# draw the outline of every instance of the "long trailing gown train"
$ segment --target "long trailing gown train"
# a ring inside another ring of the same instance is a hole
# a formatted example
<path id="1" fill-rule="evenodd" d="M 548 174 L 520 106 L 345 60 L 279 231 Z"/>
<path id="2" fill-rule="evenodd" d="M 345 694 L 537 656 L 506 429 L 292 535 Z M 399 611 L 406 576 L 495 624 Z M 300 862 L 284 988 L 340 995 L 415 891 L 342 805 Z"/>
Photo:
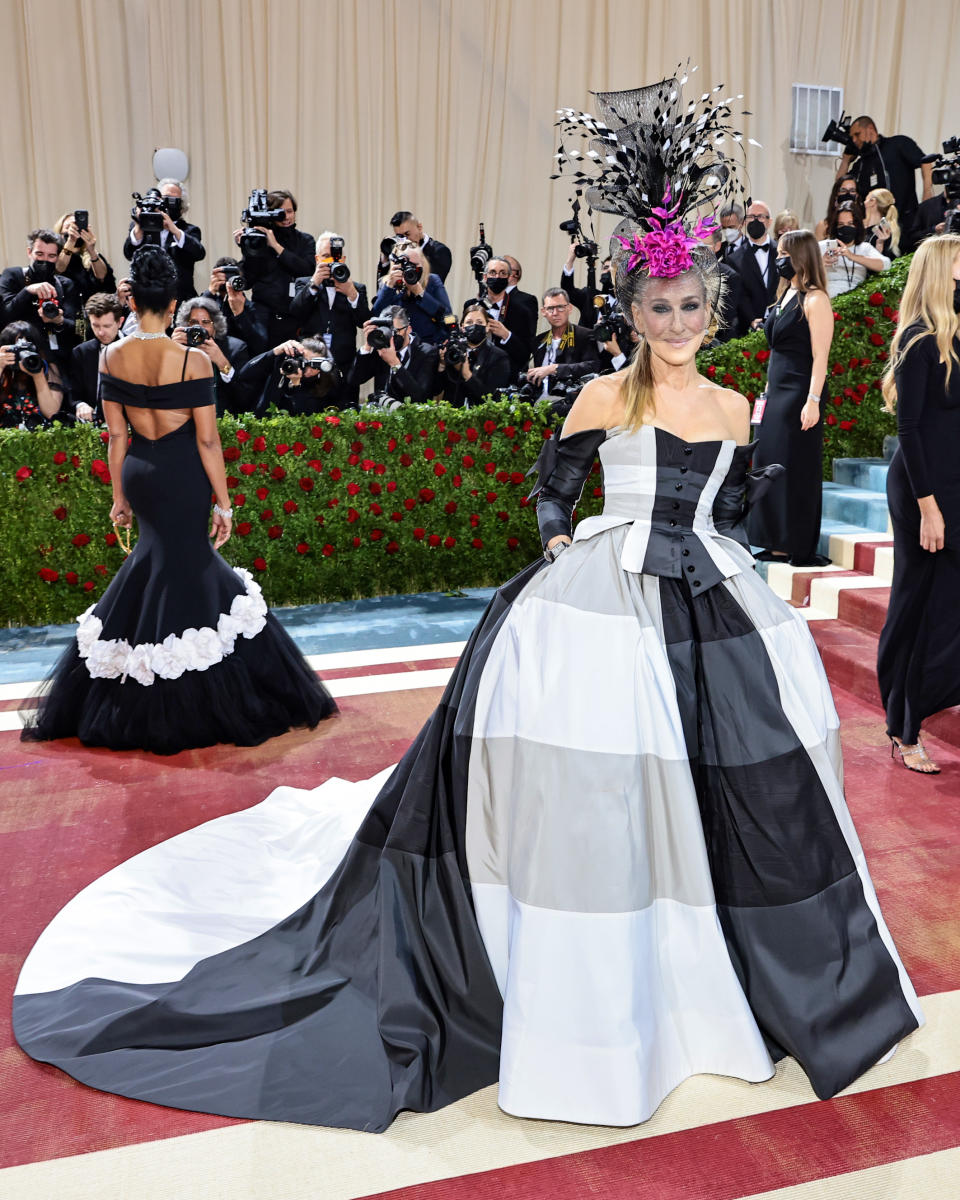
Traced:
<path id="1" fill-rule="evenodd" d="M 153 440 L 133 430 L 122 473 L 124 492 L 137 518 L 139 540 L 99 601 L 79 617 L 77 634 L 46 682 L 36 709 L 23 709 L 25 741 L 77 737 L 86 744 L 121 749 L 141 748 L 164 754 L 225 742 L 254 746 L 294 726 L 314 726 L 337 707 L 266 604 L 259 586 L 247 570 L 232 567 L 214 550 L 207 535 L 211 487 L 196 444 L 196 428 L 192 417 L 165 435 Z M 102 397 L 133 409 L 192 409 L 215 404 L 211 379 L 191 379 L 150 387 L 107 374 L 100 375 Z"/>
<path id="2" fill-rule="evenodd" d="M 738 522 L 750 448 L 717 441 L 690 443 L 648 425 L 639 430 L 585 431 L 588 459 L 598 445 L 605 478 L 605 511 L 578 524 L 573 545 L 551 565 L 538 560 L 496 591 L 434 712 L 397 767 L 358 785 L 332 779 L 310 792 L 284 787 L 250 810 L 218 819 L 144 852 L 86 888 L 49 925 L 23 966 L 15 1001 L 15 1035 L 27 1052 L 100 1089 L 201 1111 L 380 1131 L 402 1110 L 432 1111 L 498 1079 L 500 1106 L 513 1115 L 619 1125 L 644 1121 L 679 1082 L 701 1071 L 760 1081 L 771 1076 L 775 1059 L 793 1054 L 824 1098 L 861 1075 L 923 1021 L 918 1002 L 886 928 L 843 795 L 838 720 L 807 623 L 757 577 Z M 543 462 L 544 496 L 577 434 Z"/>

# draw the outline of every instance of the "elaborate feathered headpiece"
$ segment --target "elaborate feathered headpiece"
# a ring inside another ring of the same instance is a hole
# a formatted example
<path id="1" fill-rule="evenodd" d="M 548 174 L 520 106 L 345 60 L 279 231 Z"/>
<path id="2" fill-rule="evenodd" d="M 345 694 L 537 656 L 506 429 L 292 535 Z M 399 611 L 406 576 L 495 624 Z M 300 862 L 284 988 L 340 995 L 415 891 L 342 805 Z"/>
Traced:
<path id="1" fill-rule="evenodd" d="M 669 278 L 696 268 L 703 278 L 711 305 L 715 308 L 721 285 L 714 251 L 702 243 L 716 225 L 712 213 L 722 202 L 743 194 L 741 153 L 735 158 L 724 149 L 728 142 L 736 153 L 745 138 L 732 125 L 732 103 L 741 96 L 717 99 L 725 84 L 684 104 L 681 94 L 687 75 L 629 91 L 594 93 L 602 119 L 571 109 L 559 110 L 561 135 L 587 140 L 586 152 L 560 144 L 557 155 L 560 176 L 572 178 L 577 197 L 583 197 L 591 209 L 621 216 L 610 242 L 615 285 L 625 317 L 632 322 L 632 303 L 639 283 L 647 276 Z"/>

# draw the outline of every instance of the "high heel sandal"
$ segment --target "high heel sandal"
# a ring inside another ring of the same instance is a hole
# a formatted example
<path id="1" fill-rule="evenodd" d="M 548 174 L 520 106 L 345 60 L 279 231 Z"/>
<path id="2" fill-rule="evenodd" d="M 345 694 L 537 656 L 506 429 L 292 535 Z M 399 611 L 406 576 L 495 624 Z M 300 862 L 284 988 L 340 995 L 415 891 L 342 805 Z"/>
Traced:
<path id="1" fill-rule="evenodd" d="M 900 740 L 889 735 L 891 743 L 891 757 L 895 760 L 899 751 L 899 760 L 906 769 L 928 775 L 933 775 L 941 773 L 941 769 L 932 761 L 923 745 L 919 740 L 914 746 L 904 746 Z M 918 763 L 923 765 L 912 765 L 907 761 L 907 757 L 916 757 Z"/>

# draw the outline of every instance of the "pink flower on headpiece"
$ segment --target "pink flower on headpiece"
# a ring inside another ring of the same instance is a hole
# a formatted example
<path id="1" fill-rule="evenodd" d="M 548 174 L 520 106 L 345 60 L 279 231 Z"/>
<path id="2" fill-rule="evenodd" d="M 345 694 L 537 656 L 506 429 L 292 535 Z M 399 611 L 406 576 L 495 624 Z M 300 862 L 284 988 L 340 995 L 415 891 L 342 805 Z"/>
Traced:
<path id="1" fill-rule="evenodd" d="M 691 232 L 687 231 L 681 220 L 675 219 L 681 202 L 669 207 L 672 195 L 668 184 L 661 206 L 651 209 L 652 214 L 648 221 L 650 228 L 646 234 L 635 233 L 632 238 L 617 237 L 624 249 L 632 251 L 627 267 L 628 274 L 638 266 L 645 266 L 651 276 L 670 279 L 694 267 L 690 250 L 709 235 L 717 224 L 712 216 L 701 218 Z"/>

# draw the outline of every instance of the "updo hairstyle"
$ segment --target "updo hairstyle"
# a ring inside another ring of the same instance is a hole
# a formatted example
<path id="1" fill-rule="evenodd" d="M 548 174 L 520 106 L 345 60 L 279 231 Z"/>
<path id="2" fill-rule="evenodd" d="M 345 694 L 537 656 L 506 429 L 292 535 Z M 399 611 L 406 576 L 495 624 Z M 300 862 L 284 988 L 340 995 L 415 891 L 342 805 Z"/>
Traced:
<path id="1" fill-rule="evenodd" d="M 138 310 L 162 315 L 177 295 L 178 277 L 175 265 L 169 255 L 158 246 L 148 245 L 140 248 L 133 254 L 129 274 L 130 288 Z"/>

